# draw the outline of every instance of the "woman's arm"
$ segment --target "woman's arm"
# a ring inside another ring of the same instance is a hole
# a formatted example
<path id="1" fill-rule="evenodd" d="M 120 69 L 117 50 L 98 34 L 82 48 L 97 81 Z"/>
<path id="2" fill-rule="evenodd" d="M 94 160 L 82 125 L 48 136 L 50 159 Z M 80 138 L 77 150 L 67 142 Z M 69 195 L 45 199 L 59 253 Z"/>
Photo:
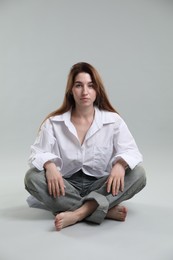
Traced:
<path id="1" fill-rule="evenodd" d="M 120 116 L 119 120 L 119 124 L 116 124 L 114 130 L 114 147 L 115 153 L 112 159 L 112 168 L 109 176 L 107 182 L 107 192 L 112 192 L 112 195 L 117 195 L 119 191 L 123 191 L 124 187 L 124 178 L 126 169 L 129 168 L 133 169 L 138 163 L 142 162 L 142 156 L 138 149 L 138 148 L 135 141 L 126 124 Z"/>
<path id="2" fill-rule="evenodd" d="M 44 165 L 47 161 L 51 161 L 55 163 L 56 166 L 60 169 L 62 165 L 62 161 L 60 157 L 60 154 L 57 148 L 55 153 L 54 147 L 56 140 L 56 139 L 54 136 L 53 128 L 51 123 L 49 119 L 47 119 L 45 123 L 42 126 L 36 139 L 34 143 L 31 147 L 31 154 L 29 158 L 29 163 L 30 167 L 35 167 L 40 171 L 44 169 Z"/>
<path id="3" fill-rule="evenodd" d="M 128 167 L 127 163 L 121 159 L 122 160 L 117 161 L 112 168 L 111 172 L 107 180 L 107 191 L 108 193 L 111 192 L 113 196 L 119 195 L 118 194 L 118 192 L 124 190 L 124 181 L 125 171 Z"/>
<path id="4" fill-rule="evenodd" d="M 46 173 L 46 177 L 47 181 L 49 194 L 55 198 L 58 196 L 58 197 L 62 195 L 63 196 L 65 195 L 65 191 L 64 182 L 61 174 L 54 163 L 50 161 L 49 161 L 44 164 L 44 168 Z"/>
<path id="5" fill-rule="evenodd" d="M 112 165 L 114 165 L 117 161 L 121 160 L 128 164 L 129 168 L 132 169 L 143 160 L 143 158 L 132 135 L 128 128 L 126 124 L 123 120 L 124 119 L 120 118 L 119 125 L 115 126 L 114 131 L 114 147 L 115 153 L 112 159 Z"/>

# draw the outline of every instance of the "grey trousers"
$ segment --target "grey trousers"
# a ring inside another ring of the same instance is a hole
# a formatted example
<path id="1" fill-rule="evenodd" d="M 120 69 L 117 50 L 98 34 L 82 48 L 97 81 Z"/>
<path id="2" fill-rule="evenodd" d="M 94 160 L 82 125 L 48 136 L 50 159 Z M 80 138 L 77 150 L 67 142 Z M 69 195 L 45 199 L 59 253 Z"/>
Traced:
<path id="1" fill-rule="evenodd" d="M 131 198 L 137 193 L 145 187 L 146 183 L 146 178 L 145 171 L 142 165 L 138 164 L 133 170 L 127 169 L 125 174 L 124 187 L 124 191 L 118 193 L 118 195 L 114 196 L 106 191 L 106 183 L 107 177 L 103 177 L 99 179 L 92 177 L 86 176 L 81 170 L 69 178 L 64 178 L 65 190 L 65 196 L 62 196 L 55 198 L 49 195 L 48 190 L 45 174 L 45 171 L 40 171 L 35 168 L 32 168 L 28 170 L 25 176 L 25 187 L 28 192 L 38 200 L 41 202 L 55 215 L 60 212 L 69 211 L 73 211 L 78 208 L 82 206 L 86 201 L 91 200 L 95 200 L 98 204 L 97 209 L 85 220 L 99 224 L 104 220 L 109 209 L 119 204 L 123 201 Z"/>

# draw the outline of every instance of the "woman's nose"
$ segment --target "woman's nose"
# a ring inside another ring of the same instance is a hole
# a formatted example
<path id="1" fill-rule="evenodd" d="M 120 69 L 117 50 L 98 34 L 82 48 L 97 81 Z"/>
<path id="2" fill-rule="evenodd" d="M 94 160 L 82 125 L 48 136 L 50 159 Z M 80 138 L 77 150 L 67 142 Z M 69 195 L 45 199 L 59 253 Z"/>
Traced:
<path id="1" fill-rule="evenodd" d="M 83 88 L 83 92 L 81 93 L 86 94 L 88 93 L 88 89 L 86 85 L 84 85 Z"/>

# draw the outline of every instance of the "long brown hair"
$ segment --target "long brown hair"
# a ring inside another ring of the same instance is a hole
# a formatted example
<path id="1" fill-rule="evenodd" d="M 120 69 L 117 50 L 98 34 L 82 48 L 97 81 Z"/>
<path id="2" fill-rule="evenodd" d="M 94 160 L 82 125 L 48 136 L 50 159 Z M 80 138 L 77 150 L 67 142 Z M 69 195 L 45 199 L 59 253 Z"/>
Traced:
<path id="1" fill-rule="evenodd" d="M 95 68 L 91 65 L 85 62 L 81 62 L 74 64 L 71 69 L 68 76 L 64 99 L 62 105 L 56 110 L 52 112 L 46 117 L 44 121 L 48 118 L 54 116 L 62 114 L 66 112 L 75 107 L 75 101 L 72 94 L 72 88 L 74 84 L 75 78 L 78 74 L 84 72 L 89 74 L 91 78 L 94 85 L 94 87 L 96 91 L 96 99 L 94 103 L 94 105 L 98 107 L 100 110 L 104 110 L 118 113 L 113 107 L 110 102 L 107 96 L 103 83 L 99 74 Z"/>

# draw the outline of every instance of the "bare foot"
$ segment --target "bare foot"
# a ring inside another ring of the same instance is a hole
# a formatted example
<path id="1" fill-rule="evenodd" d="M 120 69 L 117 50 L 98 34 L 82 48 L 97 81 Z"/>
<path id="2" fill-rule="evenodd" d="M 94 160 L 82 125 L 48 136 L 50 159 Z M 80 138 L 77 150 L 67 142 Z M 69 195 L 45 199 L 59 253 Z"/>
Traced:
<path id="1" fill-rule="evenodd" d="M 78 222 L 78 219 L 74 213 L 75 212 L 66 211 L 68 212 L 63 212 L 56 215 L 55 220 L 55 226 L 57 230 L 58 231 L 62 230 L 61 229 L 74 224 Z"/>
<path id="2" fill-rule="evenodd" d="M 106 218 L 120 221 L 125 221 L 125 219 L 127 215 L 127 208 L 123 206 L 118 206 L 120 205 L 116 206 L 110 209 L 107 214 L 106 217 Z"/>

